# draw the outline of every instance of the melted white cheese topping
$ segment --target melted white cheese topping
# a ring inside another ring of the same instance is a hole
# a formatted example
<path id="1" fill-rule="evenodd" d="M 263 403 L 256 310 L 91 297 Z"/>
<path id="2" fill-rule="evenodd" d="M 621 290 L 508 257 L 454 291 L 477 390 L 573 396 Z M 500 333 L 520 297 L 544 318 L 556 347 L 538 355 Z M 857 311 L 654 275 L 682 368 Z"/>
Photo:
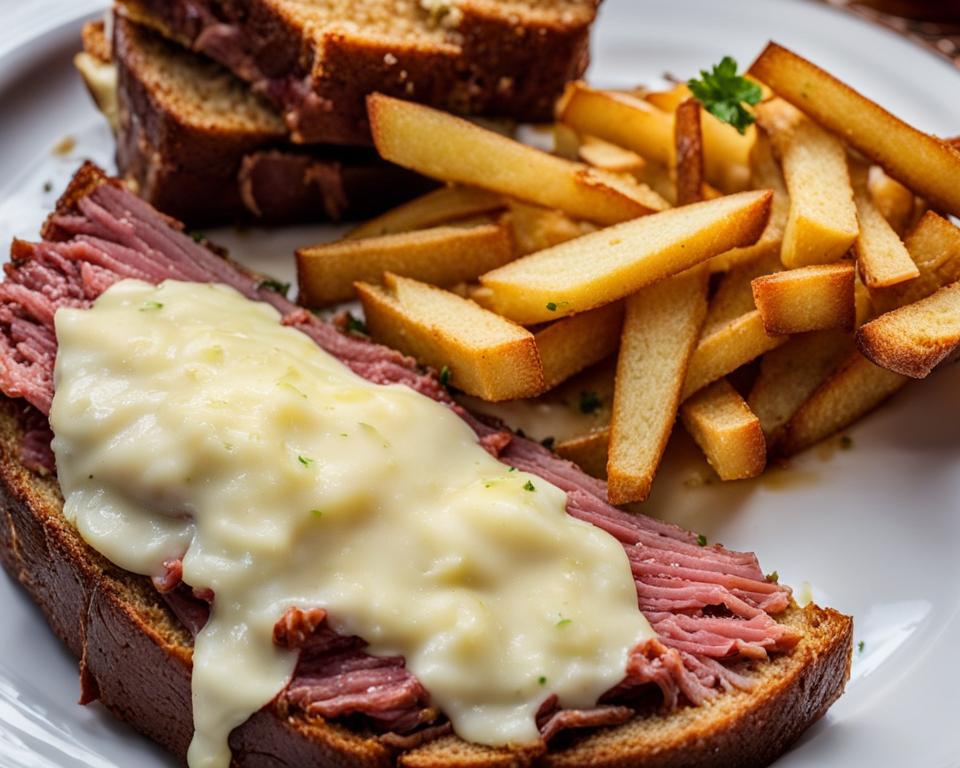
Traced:
<path id="1" fill-rule="evenodd" d="M 401 655 L 463 739 L 495 746 L 537 740 L 536 710 L 553 693 L 565 707 L 588 707 L 623 678 L 629 649 L 654 635 L 638 608 L 634 582 L 624 550 L 612 536 L 565 514 L 565 493 L 538 477 L 512 470 L 482 450 L 473 431 L 448 408 L 405 387 L 374 385 L 357 376 L 301 333 L 281 325 L 277 311 L 221 285 L 167 282 L 157 287 L 129 279 L 110 288 L 89 311 L 61 309 L 55 319 L 59 347 L 51 422 L 65 513 L 93 547 L 130 572 L 159 575 L 165 559 L 182 555 L 185 583 L 215 590 L 212 617 L 196 638 L 192 679 L 195 732 L 188 759 L 193 768 L 229 766 L 228 733 L 281 691 L 292 675 L 297 654 L 274 646 L 271 629 L 288 607 L 324 607 L 335 630 L 365 638 L 373 655 Z"/>

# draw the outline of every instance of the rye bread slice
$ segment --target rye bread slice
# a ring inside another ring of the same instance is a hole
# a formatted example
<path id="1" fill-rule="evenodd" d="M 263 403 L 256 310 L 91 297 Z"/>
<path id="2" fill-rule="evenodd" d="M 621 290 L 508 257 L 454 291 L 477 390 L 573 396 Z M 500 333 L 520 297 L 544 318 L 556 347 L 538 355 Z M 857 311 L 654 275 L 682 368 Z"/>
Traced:
<path id="1" fill-rule="evenodd" d="M 107 40 L 103 23 L 88 23 L 83 30 L 84 52 L 88 58 L 80 68 L 97 105 L 109 116 L 111 102 L 116 108 L 117 168 L 149 204 L 195 228 L 238 222 L 252 222 L 265 225 L 366 217 L 398 204 L 434 186 L 431 181 L 379 159 L 371 149 L 359 147 L 294 147 L 289 143 L 287 131 L 278 113 L 224 68 L 163 39 L 159 35 L 124 18 L 114 18 L 113 40 Z M 116 85 L 90 71 L 91 62 L 114 66 Z"/>
<path id="2" fill-rule="evenodd" d="M 553 104 L 567 81 L 581 77 L 589 60 L 589 30 L 600 0 L 255 0 L 241 4 L 210 0 L 118 0 L 125 13 L 193 49 L 202 51 L 220 61 L 269 96 L 283 111 L 295 142 L 354 144 L 370 142 L 364 98 L 373 91 L 415 100 L 464 115 L 498 116 L 534 122 L 552 119 Z"/>

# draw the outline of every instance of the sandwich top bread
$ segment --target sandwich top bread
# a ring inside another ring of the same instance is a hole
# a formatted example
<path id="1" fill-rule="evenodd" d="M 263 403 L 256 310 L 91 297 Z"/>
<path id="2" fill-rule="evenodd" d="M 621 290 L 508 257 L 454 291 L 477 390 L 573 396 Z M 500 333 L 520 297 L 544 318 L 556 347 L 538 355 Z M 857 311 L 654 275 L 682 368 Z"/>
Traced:
<path id="1" fill-rule="evenodd" d="M 536 721 L 539 737 L 521 747 L 486 747 L 460 740 L 426 687 L 403 658 L 371 655 L 363 639 L 343 633 L 347 626 L 314 605 L 293 603 L 269 630 L 279 651 L 300 652 L 289 683 L 229 735 L 234 764 L 465 766 L 524 765 L 763 765 L 781 751 L 839 695 L 849 670 L 852 623 L 838 613 L 813 606 L 797 609 L 787 588 L 765 578 L 754 555 L 708 546 L 680 528 L 615 510 L 604 502 L 604 486 L 534 443 L 482 422 L 454 406 L 467 434 L 535 489 L 521 487 L 520 496 L 553 486 L 566 494 L 566 514 L 603 532 L 629 562 L 640 611 L 651 629 L 629 653 L 623 681 L 592 706 L 569 704 L 545 693 Z M 453 404 L 437 380 L 397 353 L 339 331 L 267 289 L 261 281 L 214 254 L 90 165 L 83 167 L 47 223 L 40 243 L 16 242 L 7 278 L 0 286 L 0 387 L 4 394 L 1 485 L 5 498 L 4 563 L 43 607 L 53 627 L 80 658 L 85 700 L 98 697 L 114 712 L 182 756 L 206 712 L 190 709 L 191 665 L 198 662 L 193 640 L 208 624 L 219 586 L 183 583 L 194 578 L 190 558 L 167 557 L 152 581 L 118 568 L 83 541 L 94 541 L 117 563 L 133 566 L 88 528 L 82 537 L 63 515 L 51 457 L 49 426 L 57 345 L 53 322 L 58 309 L 85 310 L 100 296 L 168 280 L 225 284 L 245 297 L 271 304 L 292 334 L 303 334 L 363 379 L 378 384 L 403 383 L 443 405 Z M 77 470 L 97 436 L 92 430 L 72 436 L 79 443 L 57 445 L 68 496 L 73 482 L 96 483 L 99 468 Z M 154 465 L 129 497 L 157 511 L 177 506 L 158 474 L 173 465 Z M 142 325 L 165 308 L 158 292 L 130 308 Z M 293 468 L 307 473 L 318 457 L 296 452 Z M 563 615 L 551 628 L 556 633 L 569 628 Z M 287 381 L 286 398 L 296 395 L 296 381 Z M 74 500 L 67 516 L 81 522 Z"/>
<path id="2" fill-rule="evenodd" d="M 509 0 L 307 0 L 262 0 L 241 4 L 201 0 L 121 0 L 127 15 L 224 64 L 281 108 L 295 142 L 357 144 L 370 142 L 363 97 L 375 91 L 426 103 L 462 114 L 510 117 L 528 122 L 551 119 L 553 106 L 565 83 L 582 75 L 588 60 L 589 30 L 600 0 Z"/>
<path id="3" fill-rule="evenodd" d="M 104 23 L 88 23 L 83 30 L 83 50 L 76 63 L 101 111 L 110 120 L 117 139 L 117 164 L 122 175 L 135 184 L 139 194 L 152 205 L 196 228 L 241 221 L 271 224 L 362 217 L 379 212 L 429 188 L 429 181 L 384 161 L 368 148 L 293 147 L 279 112 L 224 68 L 165 40 L 159 35 L 118 15 L 111 20 L 112 38 L 108 40 Z"/>

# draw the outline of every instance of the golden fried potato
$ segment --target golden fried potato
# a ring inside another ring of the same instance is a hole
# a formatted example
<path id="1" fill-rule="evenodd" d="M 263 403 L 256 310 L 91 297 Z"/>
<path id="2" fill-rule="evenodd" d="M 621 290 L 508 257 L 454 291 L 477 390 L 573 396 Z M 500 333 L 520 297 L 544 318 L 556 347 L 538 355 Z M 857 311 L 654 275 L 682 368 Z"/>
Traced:
<path id="1" fill-rule="evenodd" d="M 490 290 L 488 305 L 498 313 L 524 324 L 533 324 L 588 310 L 625 297 L 644 286 L 685 270 L 729 248 L 754 243 L 766 225 L 771 199 L 770 191 L 746 192 L 667 211 L 599 231 L 525 257 L 482 276 L 480 283 Z"/>
<path id="2" fill-rule="evenodd" d="M 445 226 L 353 240 L 346 240 L 299 249 L 296 254 L 300 302 L 309 307 L 319 307 L 355 298 L 354 282 L 380 283 L 383 273 L 389 272 L 444 286 L 472 280 L 492 269 L 507 263 L 516 257 L 509 222 L 468 227 Z"/>
<path id="3" fill-rule="evenodd" d="M 384 287 L 358 282 L 357 291 L 363 306 L 368 330 L 374 339 L 414 357 L 439 371 L 446 369 L 450 384 L 463 391 L 490 401 L 506 400 L 536 395 L 543 390 L 543 373 L 534 337 L 529 331 L 483 309 L 473 302 L 441 289 L 389 273 L 384 276 Z"/>
<path id="4" fill-rule="evenodd" d="M 860 230 L 854 248 L 860 277 L 867 287 L 871 289 L 887 287 L 919 277 L 919 271 L 902 241 L 888 221 L 875 205 L 868 188 L 868 168 L 858 163 L 852 166 L 851 171 Z"/>
<path id="5" fill-rule="evenodd" d="M 853 262 L 842 261 L 837 263 L 808 266 L 757 277 L 751 282 L 755 304 L 767 332 L 773 334 L 790 334 L 833 329 L 853 329 L 855 325 L 855 307 L 854 294 L 855 274 Z"/>
<path id="6" fill-rule="evenodd" d="M 686 429 L 703 451 L 709 464 L 714 468 L 721 480 L 728 481 L 756 477 L 762 473 L 766 464 L 766 441 L 758 418 L 739 394 L 725 378 L 703 389 L 687 400 L 680 409 L 681 419 Z"/>
<path id="7" fill-rule="evenodd" d="M 580 140 L 577 153 L 579 159 L 591 166 L 602 170 L 617 173 L 626 173 L 636 176 L 642 173 L 647 164 L 643 157 L 636 153 L 592 136 L 583 136 Z"/>
<path id="8" fill-rule="evenodd" d="M 732 268 L 719 279 L 709 305 L 702 335 L 706 335 L 719 326 L 756 309 L 751 282 L 754 278 L 775 273 L 783 270 L 778 248 L 772 250 L 766 254 Z"/>
<path id="9" fill-rule="evenodd" d="M 910 190 L 888 175 L 878 166 L 873 166 L 869 169 L 868 178 L 868 190 L 872 201 L 875 207 L 887 221 L 898 236 L 902 237 L 907 230 L 909 224 L 913 221 L 916 198 Z"/>
<path id="10" fill-rule="evenodd" d="M 594 429 L 589 433 L 559 442 L 554 446 L 555 452 L 562 457 L 573 462 L 586 472 L 592 476 L 605 479 L 607 475 L 608 449 L 610 437 L 610 426 Z"/>
<path id="11" fill-rule="evenodd" d="M 704 200 L 704 165 L 703 138 L 701 130 L 701 107 L 697 100 L 690 98 L 678 105 L 675 115 L 676 193 L 676 204 L 681 206 Z"/>
<path id="12" fill-rule="evenodd" d="M 517 255 L 522 256 L 551 247 L 596 230 L 595 226 L 588 223 L 575 221 L 561 211 L 540 206 L 509 199 L 510 220 Z"/>
<path id="13" fill-rule="evenodd" d="M 534 335 L 541 359 L 545 384 L 545 389 L 549 390 L 575 374 L 613 354 L 619 345 L 624 311 L 622 302 L 615 302 L 593 310 L 556 321 L 537 331 Z"/>
<path id="14" fill-rule="evenodd" d="M 846 142 L 882 167 L 889 174 L 948 213 L 960 216 L 960 151 L 946 142 L 912 127 L 809 61 L 774 43 L 770 43 L 748 71 L 827 130 L 844 138 Z"/>
<path id="15" fill-rule="evenodd" d="M 600 171 L 546 153 L 436 109 L 374 93 L 366 99 L 374 144 L 381 156 L 394 163 L 440 180 L 472 185 L 548 207 L 560 209 L 573 216 L 603 224 L 613 224 L 662 209 L 663 201 L 642 184 L 629 187 L 608 183 L 612 180 Z"/>

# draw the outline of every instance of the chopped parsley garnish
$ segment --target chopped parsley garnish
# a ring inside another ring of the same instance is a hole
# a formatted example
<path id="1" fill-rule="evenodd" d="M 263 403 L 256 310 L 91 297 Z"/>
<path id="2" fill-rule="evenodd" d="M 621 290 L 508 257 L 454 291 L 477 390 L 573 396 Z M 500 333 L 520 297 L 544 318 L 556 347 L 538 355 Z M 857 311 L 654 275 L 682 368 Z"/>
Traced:
<path id="1" fill-rule="evenodd" d="M 46 181 L 43 185 L 43 190 L 46 194 L 47 193 L 51 192 L 53 188 L 53 183 L 50 181 Z"/>
<path id="2" fill-rule="evenodd" d="M 555 302 L 548 302 L 546 305 L 546 309 L 551 312 L 555 312 L 557 310 L 558 306 Z"/>
<path id="3" fill-rule="evenodd" d="M 268 278 L 261 281 L 258 285 L 258 289 L 270 290 L 287 297 L 291 286 L 289 283 L 285 283 L 271 278 Z"/>
<path id="4" fill-rule="evenodd" d="M 556 625 L 559 629 L 560 628 L 564 627 L 572 623 L 572 619 L 565 618 L 561 616 Z"/>
<path id="5" fill-rule="evenodd" d="M 545 685 L 547 681 L 546 677 L 542 675 L 538 677 L 538 682 L 541 686 Z"/>
<path id="6" fill-rule="evenodd" d="M 439 383 L 443 386 L 448 386 L 452 376 L 451 370 L 448 366 L 444 365 L 441 369 L 439 373 Z"/>
<path id="7" fill-rule="evenodd" d="M 310 514 L 314 516 L 319 518 L 323 516 L 323 511 L 320 509 L 312 509 L 311 511 L 310 509 Z"/>
<path id="8" fill-rule="evenodd" d="M 154 301 L 145 301 L 138 310 L 142 312 L 145 311 L 156 311 L 162 309 L 164 305 L 160 302 Z"/>
<path id="9" fill-rule="evenodd" d="M 314 463 L 314 460 L 302 455 L 298 455 L 298 460 L 303 466 L 307 467 Z"/>
<path id="10" fill-rule="evenodd" d="M 857 643 L 858 653 L 862 654 L 864 650 L 865 646 L 865 641 L 861 640 Z"/>
<path id="11" fill-rule="evenodd" d="M 779 583 L 779 575 L 777 571 L 773 571 L 765 576 L 765 581 L 772 583 Z"/>
<path id="12" fill-rule="evenodd" d="M 840 438 L 840 445 L 841 449 L 845 450 L 849 450 L 853 445 L 853 439 L 848 435 L 842 435 Z"/>
<path id="13" fill-rule="evenodd" d="M 708 544 L 708 538 L 703 534 L 698 534 L 697 538 L 697 542 L 699 546 L 704 547 Z"/>
<path id="14" fill-rule="evenodd" d="M 747 127 L 755 122 L 755 117 L 743 104 L 754 106 L 762 100 L 762 91 L 759 85 L 737 74 L 737 62 L 731 56 L 726 56 L 710 71 L 700 70 L 701 79 L 691 78 L 687 84 L 693 96 L 713 115 L 720 120 L 733 126 L 740 134 L 744 134 Z"/>
<path id="15" fill-rule="evenodd" d="M 523 487 L 524 490 L 531 492 L 535 491 L 536 489 L 533 483 L 529 480 L 527 480 Z"/>
<path id="16" fill-rule="evenodd" d="M 508 468 L 508 472 L 515 472 L 517 468 L 512 466 Z"/>
<path id="17" fill-rule="evenodd" d="M 602 406 L 602 400 L 596 392 L 590 391 L 585 391 L 580 393 L 579 408 L 582 414 L 590 414 L 595 412 Z"/>
<path id="18" fill-rule="evenodd" d="M 553 436 L 549 436 L 541 440 L 541 445 L 549 450 L 553 449 L 555 443 L 555 439 Z"/>
<path id="19" fill-rule="evenodd" d="M 364 336 L 368 336 L 369 334 L 365 323 L 360 319 L 356 317 L 351 313 L 347 312 L 345 320 L 345 328 L 348 333 Z"/>
<path id="20" fill-rule="evenodd" d="M 190 234 L 190 235 L 194 242 L 199 243 L 203 242 L 205 238 L 204 234 L 200 232 L 194 232 Z"/>

